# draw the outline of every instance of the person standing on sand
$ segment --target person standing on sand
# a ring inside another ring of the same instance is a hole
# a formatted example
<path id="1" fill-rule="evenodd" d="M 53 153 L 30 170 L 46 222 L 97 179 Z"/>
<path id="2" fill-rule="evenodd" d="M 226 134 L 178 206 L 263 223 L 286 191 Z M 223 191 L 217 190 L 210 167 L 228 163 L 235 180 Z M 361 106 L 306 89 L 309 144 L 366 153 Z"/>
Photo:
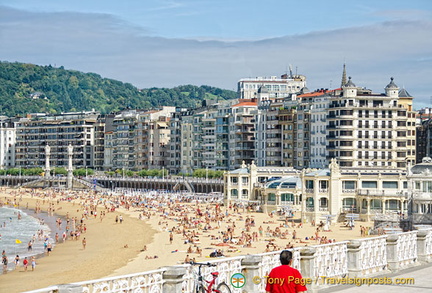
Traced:
<path id="1" fill-rule="evenodd" d="M 49 241 L 47 244 L 47 255 L 49 256 L 52 250 L 52 245 Z"/>
<path id="2" fill-rule="evenodd" d="M 172 244 L 173 240 L 173 234 L 171 231 L 169 237 L 170 244 Z"/>
<path id="3" fill-rule="evenodd" d="M 16 255 L 15 260 L 14 258 L 15 265 L 15 269 L 17 269 L 19 265 L 19 261 L 20 259 L 19 255 Z"/>
<path id="4" fill-rule="evenodd" d="M 36 260 L 34 256 L 32 256 L 31 261 L 32 270 L 33 272 L 36 266 Z"/>
<path id="5" fill-rule="evenodd" d="M 23 263 L 24 271 L 27 271 L 28 265 L 28 261 L 26 256 L 25 259 L 24 258 Z"/>
<path id="6" fill-rule="evenodd" d="M 87 244 L 85 236 L 82 241 L 82 244 L 84 251 L 86 247 L 86 242 Z"/>

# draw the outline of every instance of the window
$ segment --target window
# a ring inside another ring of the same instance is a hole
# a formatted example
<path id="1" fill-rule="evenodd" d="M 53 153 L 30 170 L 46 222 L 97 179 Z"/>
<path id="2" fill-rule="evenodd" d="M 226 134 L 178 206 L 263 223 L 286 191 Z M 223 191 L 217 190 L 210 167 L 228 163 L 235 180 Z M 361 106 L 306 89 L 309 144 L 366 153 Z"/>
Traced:
<path id="1" fill-rule="evenodd" d="M 319 183 L 321 191 L 322 190 L 326 190 L 328 187 L 328 181 L 324 180 L 320 180 Z"/>
<path id="2" fill-rule="evenodd" d="M 312 189 L 314 188 L 314 184 L 313 180 L 306 180 L 306 189 Z"/>
<path id="3" fill-rule="evenodd" d="M 377 181 L 362 181 L 362 188 L 372 188 L 376 189 L 377 187 Z"/>
<path id="4" fill-rule="evenodd" d="M 273 193 L 269 193 L 268 196 L 268 201 L 275 201 L 276 199 L 276 195 Z"/>
<path id="5" fill-rule="evenodd" d="M 356 188 L 356 181 L 343 181 L 342 186 L 343 184 L 343 189 L 347 189 L 352 190 Z"/>
<path id="6" fill-rule="evenodd" d="M 383 181 L 383 188 L 396 189 L 398 188 L 398 182 L 396 181 Z"/>
<path id="7" fill-rule="evenodd" d="M 282 194 L 281 195 L 281 201 L 285 201 L 294 202 L 294 195 L 290 193 L 284 193 Z"/>

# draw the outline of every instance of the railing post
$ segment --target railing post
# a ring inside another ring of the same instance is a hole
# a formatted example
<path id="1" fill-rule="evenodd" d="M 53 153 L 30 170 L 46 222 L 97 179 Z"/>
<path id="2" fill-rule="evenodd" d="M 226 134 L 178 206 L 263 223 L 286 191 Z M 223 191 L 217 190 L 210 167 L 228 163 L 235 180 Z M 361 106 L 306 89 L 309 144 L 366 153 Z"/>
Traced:
<path id="1" fill-rule="evenodd" d="M 312 284 L 307 284 L 307 286 L 308 292 L 313 293 L 318 291 L 317 286 L 318 285 L 316 281 L 319 276 L 315 276 L 315 257 L 316 249 L 312 247 L 308 247 L 310 248 L 305 248 L 300 250 L 300 260 L 301 272 L 303 279 L 308 280 L 312 280 Z"/>
<path id="2" fill-rule="evenodd" d="M 399 267 L 398 253 L 397 248 L 397 244 L 399 236 L 397 235 L 389 235 L 386 240 L 387 260 L 388 265 L 388 269 L 393 272 L 394 271 L 398 271 L 400 266 Z"/>
<path id="3" fill-rule="evenodd" d="M 428 253 L 427 248 L 427 235 L 432 232 L 429 230 L 419 230 L 417 234 L 417 258 L 419 262 L 426 263 L 431 262 L 431 255 Z"/>
<path id="4" fill-rule="evenodd" d="M 173 293 L 182 292 L 182 287 L 183 277 L 186 273 L 186 268 L 182 266 L 169 266 L 171 267 L 166 267 L 166 269 L 163 274 L 163 278 L 164 282 L 163 287 L 163 292 L 166 293 Z"/>
<path id="5" fill-rule="evenodd" d="M 62 284 L 57 286 L 58 288 L 56 292 L 59 293 L 82 293 L 83 291 L 83 287 L 79 285 L 75 284 Z"/>
<path id="6" fill-rule="evenodd" d="M 261 281 L 264 276 L 260 276 L 259 271 L 260 266 L 258 265 L 262 262 L 262 257 L 258 255 L 246 255 L 244 259 L 243 258 L 241 262 L 242 268 L 242 273 L 245 277 L 246 280 L 245 285 L 242 289 L 242 292 L 245 293 L 259 292 L 260 290 L 260 286 L 262 286 L 258 283 L 257 285 L 254 281 L 254 277 L 260 277 Z"/>
<path id="7" fill-rule="evenodd" d="M 356 277 L 360 275 L 361 275 L 360 254 L 360 250 L 361 242 L 357 240 L 351 240 L 347 245 L 347 253 L 348 267 L 348 271 L 349 277 Z"/>

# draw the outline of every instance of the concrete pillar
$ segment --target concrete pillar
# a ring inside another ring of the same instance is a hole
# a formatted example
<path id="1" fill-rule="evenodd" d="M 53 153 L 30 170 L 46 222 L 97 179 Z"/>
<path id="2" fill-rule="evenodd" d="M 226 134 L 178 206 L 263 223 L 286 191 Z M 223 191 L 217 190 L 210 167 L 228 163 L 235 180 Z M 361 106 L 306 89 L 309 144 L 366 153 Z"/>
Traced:
<path id="1" fill-rule="evenodd" d="M 427 249 L 426 238 L 429 232 L 430 233 L 432 232 L 429 230 L 419 230 L 417 234 L 417 257 L 419 262 L 424 263 L 428 263 L 432 261 L 432 256 L 429 254 L 427 254 Z"/>
<path id="2" fill-rule="evenodd" d="M 242 274 L 245 276 L 246 280 L 245 285 L 242 289 L 242 293 L 246 293 L 259 292 L 261 288 L 262 284 L 257 282 L 254 282 L 254 276 L 255 278 L 259 277 L 262 283 L 263 282 L 264 282 L 263 276 L 260 276 L 259 267 L 260 262 L 261 264 L 262 258 L 262 257 L 258 255 L 248 255 L 241 261 L 242 265 Z"/>
<path id="3" fill-rule="evenodd" d="M 397 245 L 398 235 L 389 235 L 386 240 L 386 247 L 387 257 L 388 269 L 393 272 L 399 270 L 399 261 L 397 257 L 397 253 L 398 253 L 397 249 Z"/>
<path id="4" fill-rule="evenodd" d="M 171 267 L 167 267 L 167 269 L 163 274 L 164 283 L 163 286 L 163 292 L 166 293 L 173 293 L 182 292 L 182 287 L 183 277 L 186 273 L 186 268 L 182 266 L 169 266 Z"/>
<path id="5" fill-rule="evenodd" d="M 67 187 L 68 189 L 72 189 L 72 185 L 73 169 L 73 161 L 72 163 L 73 157 L 73 146 L 70 144 L 69 143 L 68 150 L 68 161 L 67 178 Z"/>
<path id="6" fill-rule="evenodd" d="M 50 175 L 50 146 L 47 144 L 45 147 L 45 177 L 49 177 Z"/>
<path id="7" fill-rule="evenodd" d="M 58 285 L 58 290 L 55 292 L 62 293 L 82 293 L 84 288 L 79 285 L 73 284 L 60 284 L 62 285 Z"/>
<path id="8" fill-rule="evenodd" d="M 319 276 L 315 276 L 314 272 L 315 268 L 315 257 L 316 249 L 312 247 L 307 247 L 309 248 L 305 248 L 300 251 L 300 257 L 301 273 L 303 278 L 305 279 L 309 279 L 313 280 L 312 283 L 307 285 L 308 292 L 311 293 L 318 292 L 317 288 L 318 284 L 314 281 Z"/>
<path id="9" fill-rule="evenodd" d="M 361 242 L 357 240 L 351 240 L 347 245 L 348 272 L 350 278 L 351 277 L 357 277 L 361 275 L 362 274 L 361 270 L 360 257 L 360 250 Z"/>

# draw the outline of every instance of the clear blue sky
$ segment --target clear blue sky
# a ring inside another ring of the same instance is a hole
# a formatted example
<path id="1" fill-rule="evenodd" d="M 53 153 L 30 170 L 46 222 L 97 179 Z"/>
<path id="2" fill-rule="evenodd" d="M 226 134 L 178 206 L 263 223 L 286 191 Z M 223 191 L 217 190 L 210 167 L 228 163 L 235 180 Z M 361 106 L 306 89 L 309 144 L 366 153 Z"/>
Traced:
<path id="1" fill-rule="evenodd" d="M 180 1 L 148 0 L 75 0 L 71 1 L 53 0 L 0 0 L 0 58 L 4 61 L 28 62 L 43 65 L 50 64 L 93 73 L 131 83 L 139 87 L 171 87 L 182 84 L 203 84 L 231 89 L 235 89 L 237 80 L 244 77 L 278 75 L 283 74 L 290 63 L 307 77 L 309 89 L 335 87 L 340 85 L 342 63 L 347 62 L 348 75 L 352 75 L 356 84 L 381 93 L 392 75 L 399 87 L 404 87 L 416 98 L 418 107 L 429 105 L 432 88 L 430 81 L 432 74 L 432 0 L 390 1 L 382 0 L 342 1 L 236 0 L 184 0 Z"/>

